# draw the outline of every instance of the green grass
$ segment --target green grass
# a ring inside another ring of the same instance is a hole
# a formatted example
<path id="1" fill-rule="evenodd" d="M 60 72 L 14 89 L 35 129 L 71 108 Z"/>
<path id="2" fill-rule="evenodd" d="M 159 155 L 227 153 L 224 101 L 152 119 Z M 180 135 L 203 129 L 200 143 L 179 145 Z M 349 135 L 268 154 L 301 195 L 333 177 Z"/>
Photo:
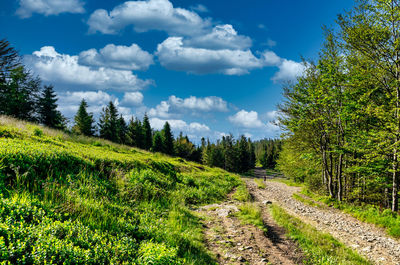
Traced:
<path id="1" fill-rule="evenodd" d="M 280 207 L 276 205 L 272 205 L 271 210 L 272 215 L 275 221 L 286 229 L 288 236 L 296 242 L 305 254 L 306 258 L 303 264 L 322 265 L 361 265 L 372 264 L 352 250 L 328 234 L 317 231 L 315 228 L 288 214 Z"/>
<path id="2" fill-rule="evenodd" d="M 340 202 L 327 196 L 321 196 L 312 192 L 307 189 L 303 189 L 301 193 L 313 199 L 313 200 L 321 202 L 327 205 L 341 210 L 347 213 L 364 222 L 374 224 L 385 229 L 388 235 L 392 236 L 396 238 L 400 238 L 400 218 L 399 214 L 393 213 L 390 209 L 380 210 L 377 206 L 369 205 L 357 205 L 344 202 Z"/>
<path id="3" fill-rule="evenodd" d="M 0 264 L 216 264 L 214 260 L 205 248 L 202 227 L 202 219 L 189 209 L 202 205 L 216 202 L 223 199 L 237 186 L 240 193 L 243 184 L 240 177 L 217 168 L 211 168 L 181 159 L 148 152 L 99 139 L 66 134 L 62 132 L 0 116 Z M 241 193 L 240 198 L 246 197 Z"/>
<path id="4" fill-rule="evenodd" d="M 238 186 L 237 187 L 235 192 L 232 196 L 232 198 L 238 201 L 245 202 L 247 202 L 251 200 L 251 196 L 248 191 L 247 187 L 245 183 L 242 183 Z"/>
<path id="5" fill-rule="evenodd" d="M 267 188 L 266 187 L 266 185 L 264 181 L 262 180 L 264 179 L 254 179 L 255 183 L 257 184 L 258 188 L 263 189 Z"/>
<path id="6" fill-rule="evenodd" d="M 257 227 L 266 233 L 267 229 L 264 224 L 260 207 L 257 204 L 253 203 L 245 203 L 239 206 L 239 212 L 236 213 L 236 216 L 240 219 L 242 223 L 247 224 L 253 225 Z"/>

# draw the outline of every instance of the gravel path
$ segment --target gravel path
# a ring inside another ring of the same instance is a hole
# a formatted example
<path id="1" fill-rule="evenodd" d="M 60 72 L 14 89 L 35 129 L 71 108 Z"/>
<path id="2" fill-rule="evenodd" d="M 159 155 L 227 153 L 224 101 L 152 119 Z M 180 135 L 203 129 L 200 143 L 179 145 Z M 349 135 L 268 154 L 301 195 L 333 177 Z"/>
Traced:
<path id="1" fill-rule="evenodd" d="M 204 224 L 206 244 L 209 250 L 213 252 L 219 264 L 224 265 L 254 264 L 255 265 L 273 264 L 280 265 L 294 265 L 302 264 L 303 255 L 294 242 L 286 238 L 285 234 L 285 230 L 277 226 L 269 216 L 265 210 L 263 216 L 264 223 L 268 230 L 267 234 L 253 225 L 246 225 L 242 223 L 234 216 L 238 209 L 240 202 L 229 199 L 223 203 L 208 205 L 200 208 L 198 212 L 207 217 Z"/>
<path id="2" fill-rule="evenodd" d="M 386 234 L 384 230 L 373 225 L 364 223 L 334 208 L 319 208 L 306 205 L 296 200 L 292 196 L 293 194 L 300 191 L 300 188 L 288 186 L 282 183 L 268 180 L 266 182 L 267 187 L 263 190 L 258 189 L 252 178 L 246 180 L 249 189 L 257 201 L 264 201 L 268 200 L 278 204 L 291 214 L 310 224 L 319 230 L 327 232 L 373 262 L 377 264 L 394 265 L 392 264 L 400 265 L 400 241 L 393 239 Z M 257 172 L 257 175 L 262 175 L 262 172 Z"/>

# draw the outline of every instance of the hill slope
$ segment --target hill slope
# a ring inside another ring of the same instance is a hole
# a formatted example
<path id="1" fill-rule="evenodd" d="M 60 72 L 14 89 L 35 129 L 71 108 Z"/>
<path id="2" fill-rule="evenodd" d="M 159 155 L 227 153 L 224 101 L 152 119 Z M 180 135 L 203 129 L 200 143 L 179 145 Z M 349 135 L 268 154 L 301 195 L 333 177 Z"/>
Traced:
<path id="1" fill-rule="evenodd" d="M 160 264 L 213 264 L 214 260 L 209 255 L 203 246 L 202 229 L 199 219 L 190 209 L 194 206 L 213 202 L 223 198 L 230 191 L 241 182 L 239 177 L 216 168 L 210 168 L 178 158 L 173 158 L 115 144 L 94 138 L 72 136 L 35 125 L 0 116 L 0 262 L 12 264 L 61 264 Z"/>

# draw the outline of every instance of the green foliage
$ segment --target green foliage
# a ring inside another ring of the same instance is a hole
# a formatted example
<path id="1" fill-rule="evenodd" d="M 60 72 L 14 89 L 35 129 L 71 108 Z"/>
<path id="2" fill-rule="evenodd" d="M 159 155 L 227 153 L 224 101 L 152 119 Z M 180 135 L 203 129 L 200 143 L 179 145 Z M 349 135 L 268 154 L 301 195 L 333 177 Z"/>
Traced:
<path id="1" fill-rule="evenodd" d="M 149 118 L 148 117 L 145 113 L 142 124 L 143 136 L 143 148 L 146 150 L 150 150 L 153 144 L 152 134 L 152 130 L 150 124 Z"/>
<path id="2" fill-rule="evenodd" d="M 95 129 L 93 115 L 91 112 L 90 115 L 87 111 L 88 105 L 87 103 L 83 98 L 78 109 L 77 113 L 74 118 L 74 123 L 75 123 L 72 129 L 75 132 L 82 134 L 86 136 L 93 136 L 95 132 Z"/>
<path id="3" fill-rule="evenodd" d="M 59 129 L 63 129 L 66 127 L 65 123 L 66 119 L 57 108 L 58 107 L 56 103 L 57 101 L 56 95 L 54 91 L 54 87 L 50 85 L 48 86 L 45 85 L 42 91 L 38 101 L 38 106 L 39 122 L 44 125 L 48 127 Z"/>
<path id="4" fill-rule="evenodd" d="M 290 215 L 277 205 L 272 205 L 271 212 L 274 219 L 277 223 L 285 228 L 289 237 L 296 241 L 307 257 L 303 264 L 317 265 L 316 264 L 326 265 L 330 264 L 334 265 L 339 264 L 350 264 L 354 265 L 359 264 L 372 264 L 338 241 L 330 235 L 318 231 L 313 227 L 304 223 L 300 220 Z"/>
<path id="5" fill-rule="evenodd" d="M 162 136 L 163 148 L 163 152 L 166 154 L 170 155 L 174 155 L 174 138 L 172 133 L 171 128 L 168 122 L 166 122 L 161 132 Z"/>
<path id="6" fill-rule="evenodd" d="M 118 117 L 118 112 L 115 106 L 112 101 L 110 101 L 107 107 L 103 108 L 99 121 L 99 131 L 100 137 L 114 142 L 120 142 L 119 135 L 120 137 L 119 130 L 119 125 L 120 125 Z"/>
<path id="7" fill-rule="evenodd" d="M 270 169 L 275 169 L 279 155 L 279 154 L 281 150 L 282 141 L 278 139 L 262 139 L 264 140 L 257 141 L 254 143 L 255 147 L 255 155 L 257 160 L 263 168 Z"/>
<path id="8" fill-rule="evenodd" d="M 201 219 L 189 210 L 190 206 L 212 203 L 225 197 L 233 188 L 241 183 L 241 179 L 220 169 L 213 169 L 193 163 L 157 154 L 153 154 L 102 140 L 66 134 L 42 127 L 40 137 L 34 134 L 36 126 L 0 117 L 0 190 L 0 259 L 6 263 L 51 264 L 144 264 L 211 264 L 215 263 L 204 247 Z"/>
<path id="9" fill-rule="evenodd" d="M 264 224 L 260 207 L 256 204 L 252 203 L 246 203 L 239 206 L 239 212 L 237 213 L 237 217 L 244 223 L 253 225 L 257 227 L 266 233 L 267 229 Z"/>
<path id="10" fill-rule="evenodd" d="M 263 189 L 267 188 L 266 187 L 266 185 L 264 181 L 262 180 L 264 179 L 254 179 L 255 183 L 257 184 L 258 188 Z"/>
<path id="11" fill-rule="evenodd" d="M 243 202 L 247 202 L 251 200 L 251 195 L 250 195 L 246 186 L 247 185 L 243 183 L 237 187 L 235 192 L 232 197 L 234 199 Z"/>

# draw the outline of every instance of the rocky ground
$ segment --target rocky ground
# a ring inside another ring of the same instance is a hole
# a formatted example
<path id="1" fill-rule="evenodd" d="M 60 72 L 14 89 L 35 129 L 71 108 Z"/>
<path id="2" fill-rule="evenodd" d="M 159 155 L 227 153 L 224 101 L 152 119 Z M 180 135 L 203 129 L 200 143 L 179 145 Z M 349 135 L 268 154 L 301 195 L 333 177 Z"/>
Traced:
<path id="1" fill-rule="evenodd" d="M 301 188 L 295 187 L 291 187 L 279 182 L 273 181 L 267 179 L 266 184 L 266 189 L 259 189 L 252 179 L 245 179 L 250 192 L 255 198 L 255 200 L 260 202 L 268 200 L 273 202 L 281 206 L 289 213 L 314 226 L 319 230 L 329 233 L 336 238 L 357 251 L 357 252 L 366 257 L 376 264 L 386 264 L 384 265 L 400 264 L 400 241 L 392 238 L 386 234 L 384 230 L 373 225 L 364 223 L 336 209 L 328 207 L 314 207 L 306 205 L 296 200 L 292 197 L 293 193 L 299 192 Z M 256 172 L 258 177 L 263 172 Z"/>
<path id="2" fill-rule="evenodd" d="M 206 240 L 208 248 L 214 253 L 216 258 L 220 264 L 280 264 L 284 265 L 297 264 L 301 264 L 303 257 L 301 252 L 293 241 L 289 240 L 285 237 L 285 231 L 279 227 L 272 221 L 268 215 L 268 211 L 264 211 L 263 220 L 268 230 L 267 234 L 255 226 L 242 224 L 239 219 L 234 216 L 238 209 L 239 202 L 230 199 L 220 204 L 215 204 L 202 207 L 199 212 L 208 217 L 205 222 L 206 230 Z"/>

